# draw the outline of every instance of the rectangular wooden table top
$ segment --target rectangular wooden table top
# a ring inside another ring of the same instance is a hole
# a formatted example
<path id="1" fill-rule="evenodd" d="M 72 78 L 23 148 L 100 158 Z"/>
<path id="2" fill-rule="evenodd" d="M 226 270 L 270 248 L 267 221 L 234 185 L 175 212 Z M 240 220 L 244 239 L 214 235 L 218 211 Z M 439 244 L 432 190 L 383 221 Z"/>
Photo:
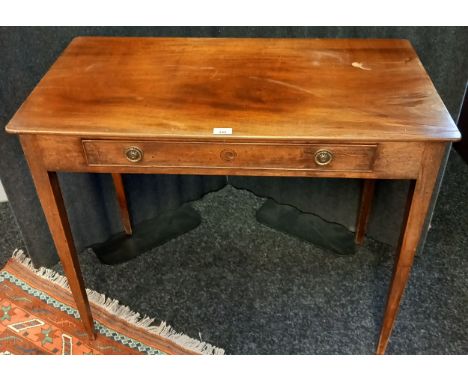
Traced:
<path id="1" fill-rule="evenodd" d="M 7 126 L 9 132 L 27 134 L 56 134 L 89 137 L 133 137 L 167 139 L 221 139 L 212 133 L 214 128 L 231 128 L 232 134 L 222 139 L 250 140 L 347 141 L 453 141 L 461 136 L 410 43 L 405 40 L 345 39 L 259 39 L 215 38 L 147 38 L 79 37 L 72 42 L 38 85 Z"/>

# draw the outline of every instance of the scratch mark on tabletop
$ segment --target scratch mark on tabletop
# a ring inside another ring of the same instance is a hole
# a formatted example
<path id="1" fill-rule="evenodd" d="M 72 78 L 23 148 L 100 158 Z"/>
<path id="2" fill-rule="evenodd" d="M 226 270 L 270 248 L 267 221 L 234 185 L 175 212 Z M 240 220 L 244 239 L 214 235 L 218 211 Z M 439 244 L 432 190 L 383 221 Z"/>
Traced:
<path id="1" fill-rule="evenodd" d="M 85 72 L 87 72 L 91 70 L 92 69 L 97 66 L 97 63 L 94 63 L 90 65 L 85 68 Z"/>
<path id="2" fill-rule="evenodd" d="M 173 64 L 169 65 L 164 65 L 167 67 L 173 67 L 182 69 L 201 70 L 216 70 L 216 68 L 211 66 L 202 66 L 184 65 L 178 65 Z"/>
<path id="3" fill-rule="evenodd" d="M 286 87 L 303 92 L 313 95 L 314 95 L 314 93 L 308 89 L 301 87 L 297 85 L 282 81 L 267 78 L 263 78 L 255 76 L 251 76 L 248 78 L 256 80 L 260 80 L 279 85 Z"/>
<path id="4" fill-rule="evenodd" d="M 369 71 L 372 70 L 372 69 L 364 65 L 364 63 L 360 62 L 353 62 L 351 65 L 356 68 L 359 68 L 360 69 Z"/>
<path id="5" fill-rule="evenodd" d="M 345 58 L 343 55 L 344 52 L 340 52 L 322 51 L 315 51 L 314 50 L 313 55 L 317 61 L 322 61 L 323 59 L 334 60 L 340 63 L 343 63 Z"/>

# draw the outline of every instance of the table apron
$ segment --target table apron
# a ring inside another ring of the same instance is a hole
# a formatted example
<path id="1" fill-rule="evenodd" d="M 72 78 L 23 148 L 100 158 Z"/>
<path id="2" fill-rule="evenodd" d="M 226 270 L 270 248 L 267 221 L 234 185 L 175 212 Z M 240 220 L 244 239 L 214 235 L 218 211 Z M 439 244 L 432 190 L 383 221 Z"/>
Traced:
<path id="1" fill-rule="evenodd" d="M 121 138 L 113 140 L 91 140 L 87 137 L 44 135 L 28 135 L 24 134 L 19 136 L 22 141 L 28 140 L 34 145 L 37 158 L 41 158 L 43 165 L 48 171 L 61 172 L 120 173 L 165 174 L 230 175 L 261 176 L 351 178 L 384 179 L 417 179 L 419 172 L 425 145 L 440 144 L 440 142 L 338 142 L 273 143 L 269 142 L 242 143 L 201 141 L 195 142 L 180 142 L 169 143 L 156 140 L 144 141 L 147 146 L 152 144 L 163 148 L 153 160 L 140 163 L 133 163 L 120 160 L 113 162 L 106 158 L 100 162 L 98 153 L 90 152 L 93 147 L 113 147 L 113 141 L 122 148 L 136 140 Z M 309 165 L 304 159 L 295 157 L 296 153 L 307 153 L 310 146 L 310 161 L 313 161 L 314 150 L 331 148 L 338 153 L 352 151 L 348 157 L 351 163 L 349 167 L 336 165 L 335 169 L 324 166 Z M 249 158 L 229 161 L 207 156 L 206 163 L 203 158 L 188 163 L 181 160 L 174 155 L 175 150 L 171 146 L 175 144 L 183 157 L 187 147 L 193 156 L 199 146 L 203 155 L 220 150 L 221 155 L 236 155 L 233 148 L 245 156 L 247 153 L 253 158 L 254 162 L 249 162 Z M 365 150 L 364 155 L 352 156 L 356 148 Z M 280 157 L 270 160 L 267 155 L 274 155 Z M 257 152 L 266 151 L 263 155 Z M 258 164 L 254 161 L 261 158 Z M 90 155 L 94 155 L 91 162 Z M 312 168 L 303 168 L 308 165 Z"/>

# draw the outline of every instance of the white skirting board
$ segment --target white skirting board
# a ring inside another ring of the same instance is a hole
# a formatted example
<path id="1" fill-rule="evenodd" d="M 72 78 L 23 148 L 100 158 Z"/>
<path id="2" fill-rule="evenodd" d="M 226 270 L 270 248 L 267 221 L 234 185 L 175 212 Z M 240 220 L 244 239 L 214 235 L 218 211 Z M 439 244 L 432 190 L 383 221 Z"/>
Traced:
<path id="1" fill-rule="evenodd" d="M 6 202 L 8 200 L 2 184 L 0 180 L 0 202 Z"/>

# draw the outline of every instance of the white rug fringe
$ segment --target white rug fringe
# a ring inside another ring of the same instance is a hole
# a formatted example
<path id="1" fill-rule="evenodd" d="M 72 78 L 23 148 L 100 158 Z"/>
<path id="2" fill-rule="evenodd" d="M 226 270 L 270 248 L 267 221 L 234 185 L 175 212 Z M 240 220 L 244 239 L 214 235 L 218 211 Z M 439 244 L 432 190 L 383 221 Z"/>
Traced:
<path id="1" fill-rule="evenodd" d="M 105 295 L 90 289 L 86 289 L 89 301 L 101 307 L 129 323 L 147 331 L 165 338 L 185 348 L 202 354 L 213 355 L 222 355 L 225 353 L 224 349 L 216 347 L 207 343 L 192 338 L 182 333 L 178 333 L 169 325 L 165 322 L 161 322 L 159 326 L 150 326 L 155 320 L 147 316 L 142 317 L 139 313 L 132 311 L 129 307 L 119 304 L 118 300 L 112 299 L 105 296 Z M 42 267 L 38 269 L 34 268 L 31 259 L 20 249 L 16 249 L 12 257 L 15 261 L 24 266 L 39 276 L 59 286 L 69 290 L 68 279 L 53 270 Z"/>

